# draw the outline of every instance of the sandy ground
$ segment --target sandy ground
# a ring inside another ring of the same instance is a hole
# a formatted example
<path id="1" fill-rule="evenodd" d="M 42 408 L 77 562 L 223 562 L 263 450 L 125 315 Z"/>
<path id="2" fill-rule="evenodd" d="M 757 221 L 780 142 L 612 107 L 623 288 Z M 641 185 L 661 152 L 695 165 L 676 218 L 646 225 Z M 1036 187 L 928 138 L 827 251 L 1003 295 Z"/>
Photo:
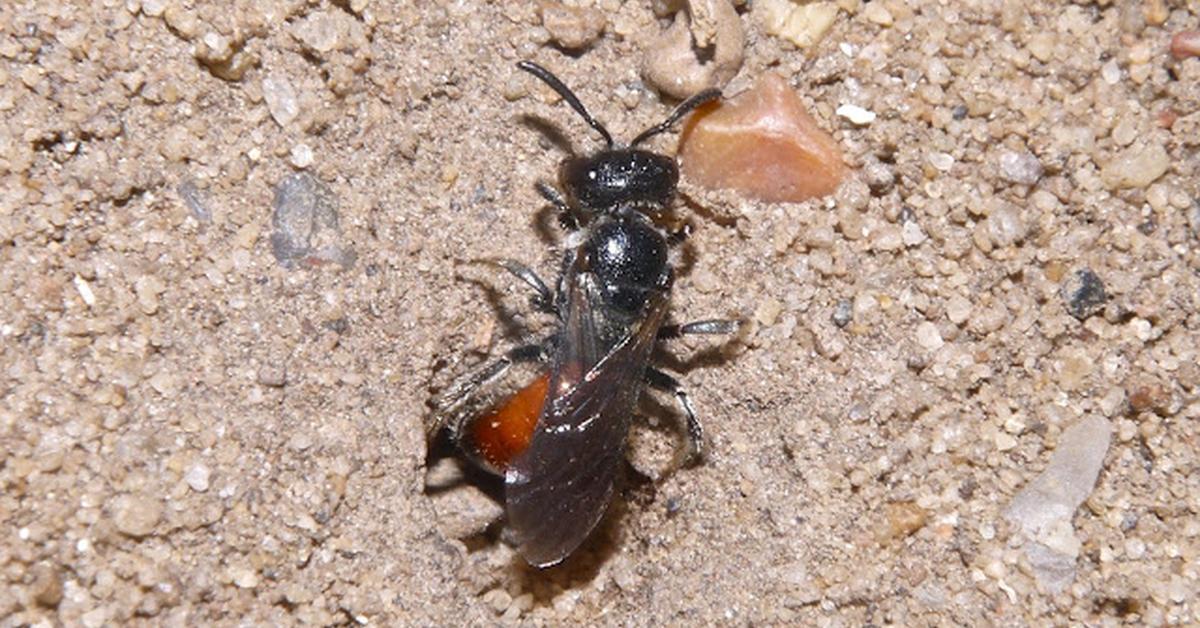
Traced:
<path id="1" fill-rule="evenodd" d="M 528 57 L 555 69 L 618 137 L 629 137 L 670 110 L 638 77 L 642 50 L 663 27 L 646 2 L 598 0 L 609 28 L 586 52 L 567 54 L 550 44 L 533 3 L 453 3 L 104 0 L 6 3 L 0 9 L 0 452 L 0 625 L 397 624 L 525 623 L 914 625 L 1200 623 L 1200 430 L 1199 195 L 1200 59 L 1174 60 L 1166 49 L 1173 33 L 1198 26 L 1195 2 L 1022 3 L 846 0 L 825 39 L 805 52 L 769 34 L 745 12 L 746 59 L 729 92 L 769 69 L 785 75 L 843 147 L 856 175 L 832 199 L 771 206 L 689 188 L 682 212 L 695 226 L 672 305 L 675 320 L 737 315 L 753 322 L 744 344 L 715 352 L 692 339 L 672 347 L 708 433 L 705 463 L 626 494 L 599 535 L 566 566 L 542 574 L 523 566 L 489 519 L 500 509 L 470 482 L 427 495 L 424 427 L 431 397 L 456 375 L 521 338 L 510 322 L 545 323 L 526 314 L 498 322 L 497 309 L 528 310 L 515 280 L 462 262 L 480 256 L 512 256 L 553 274 L 559 231 L 540 227 L 535 181 L 550 177 L 563 153 L 529 117 L 544 119 L 586 149 L 595 137 L 512 63 Z M 1086 416 L 1113 431 L 1096 487 L 1065 525 L 1075 573 L 1057 594 L 1042 585 L 1005 507 L 1046 466 L 1065 429 Z M 284 267 L 270 233 L 276 186 L 300 170 L 329 188 L 315 192 L 338 218 Z M 1105 300 L 1072 302 L 1070 284 L 1085 267 L 1103 284 Z M 647 460 L 661 462 L 671 431 L 639 428 Z M 859 126 L 833 112 L 848 103 L 876 112 L 876 120 Z M 670 421 L 669 398 L 653 406 Z M 653 145 L 673 153 L 673 135 Z"/>

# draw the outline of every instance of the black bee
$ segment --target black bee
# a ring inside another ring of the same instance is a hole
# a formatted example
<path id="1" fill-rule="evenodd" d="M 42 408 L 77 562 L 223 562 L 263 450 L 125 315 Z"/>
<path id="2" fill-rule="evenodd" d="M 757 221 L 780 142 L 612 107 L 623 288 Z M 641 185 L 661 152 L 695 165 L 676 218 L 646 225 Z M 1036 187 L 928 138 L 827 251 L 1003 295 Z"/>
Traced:
<path id="1" fill-rule="evenodd" d="M 534 289 L 534 305 L 558 318 L 557 330 L 541 343 L 515 348 L 443 395 L 433 431 L 445 429 L 467 457 L 486 470 L 504 477 L 507 521 L 518 540 L 520 554 L 533 566 L 546 567 L 560 563 L 590 535 L 610 503 L 630 424 L 643 383 L 674 393 L 687 419 L 689 459 L 701 453 L 702 430 L 688 397 L 674 378 L 648 364 L 657 340 L 688 334 L 725 334 L 737 330 L 736 321 L 710 320 L 683 325 L 664 325 L 674 275 L 667 250 L 677 234 L 668 235 L 652 221 L 674 200 L 679 174 L 674 159 L 636 146 L 667 129 L 692 110 L 721 96 L 717 89 L 706 90 L 682 102 L 665 120 L 640 134 L 627 146 L 617 147 L 607 129 L 589 114 L 577 97 L 553 73 L 527 60 L 517 66 L 548 84 L 604 139 L 605 147 L 591 154 L 567 158 L 558 170 L 560 191 L 541 183 L 538 190 L 556 208 L 568 230 L 560 275 L 553 292 L 530 268 L 509 259 L 496 262 Z M 543 375 L 486 415 L 465 410 L 473 393 L 520 361 L 539 361 L 548 366 Z"/>

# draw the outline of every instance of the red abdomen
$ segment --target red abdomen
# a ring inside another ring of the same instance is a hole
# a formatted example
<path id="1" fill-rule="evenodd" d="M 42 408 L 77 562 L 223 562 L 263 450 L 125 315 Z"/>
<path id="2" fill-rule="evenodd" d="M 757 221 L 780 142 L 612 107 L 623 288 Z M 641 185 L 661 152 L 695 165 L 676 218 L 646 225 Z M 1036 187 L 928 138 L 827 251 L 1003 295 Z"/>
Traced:
<path id="1" fill-rule="evenodd" d="M 511 461 L 525 450 L 531 439 L 547 394 L 549 373 L 538 377 L 488 413 L 474 420 L 470 427 L 470 440 L 477 456 L 498 472 L 503 473 Z"/>

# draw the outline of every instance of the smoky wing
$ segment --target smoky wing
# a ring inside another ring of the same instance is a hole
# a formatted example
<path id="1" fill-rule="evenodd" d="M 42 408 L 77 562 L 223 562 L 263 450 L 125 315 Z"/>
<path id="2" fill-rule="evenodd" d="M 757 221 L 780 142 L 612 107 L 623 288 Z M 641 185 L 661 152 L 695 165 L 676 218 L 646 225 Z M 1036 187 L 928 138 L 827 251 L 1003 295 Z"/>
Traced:
<path id="1" fill-rule="evenodd" d="M 596 342 L 597 320 L 592 309 L 598 297 L 585 276 L 572 283 L 567 314 L 559 347 L 559 360 L 552 374 L 546 404 L 529 447 L 510 466 L 506 474 L 506 505 L 509 524 L 519 538 L 519 550 L 529 563 L 541 567 L 557 564 L 579 546 L 601 519 L 613 494 L 615 476 L 623 456 L 626 437 L 647 362 L 666 308 L 666 292 L 649 301 L 643 319 L 601 358 L 581 367 L 581 359 Z"/>

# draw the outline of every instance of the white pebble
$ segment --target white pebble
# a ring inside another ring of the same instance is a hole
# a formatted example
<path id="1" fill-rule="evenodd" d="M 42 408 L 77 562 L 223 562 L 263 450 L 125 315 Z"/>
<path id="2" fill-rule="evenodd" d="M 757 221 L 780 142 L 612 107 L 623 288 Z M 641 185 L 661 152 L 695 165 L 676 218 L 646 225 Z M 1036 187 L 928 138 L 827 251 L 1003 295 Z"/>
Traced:
<path id="1" fill-rule="evenodd" d="M 78 275 L 75 275 L 73 281 L 74 284 L 83 301 L 90 307 L 95 305 L 96 301 L 95 295 L 87 281 Z"/>
<path id="2" fill-rule="evenodd" d="M 192 489 L 198 492 L 204 492 L 209 488 L 211 471 L 208 467 L 201 463 L 195 463 L 187 472 L 185 476 L 185 480 Z"/>
<path id="3" fill-rule="evenodd" d="M 299 105 L 295 90 L 290 82 L 285 76 L 272 74 L 262 79 L 262 89 L 264 98 L 272 117 L 281 127 L 285 127 L 297 118 L 300 112 Z"/>
<path id="4" fill-rule="evenodd" d="M 839 116 L 845 118 L 854 124 L 859 126 L 868 125 L 876 119 L 876 113 L 853 104 L 843 104 L 837 108 L 836 113 Z"/>
<path id="5" fill-rule="evenodd" d="M 953 156 L 943 152 L 934 152 L 929 154 L 927 158 L 930 164 L 936 169 L 944 172 L 949 170 L 953 167 L 955 160 Z"/>
<path id="6" fill-rule="evenodd" d="M 314 159 L 313 150 L 306 144 L 302 143 L 294 146 L 291 151 L 291 163 L 296 167 L 301 169 L 306 168 L 312 164 Z"/>
<path id="7" fill-rule="evenodd" d="M 916 330 L 916 337 L 918 344 L 926 350 L 933 351 L 940 348 L 944 345 L 944 341 L 940 333 L 935 324 L 927 321 L 919 324 Z"/>

